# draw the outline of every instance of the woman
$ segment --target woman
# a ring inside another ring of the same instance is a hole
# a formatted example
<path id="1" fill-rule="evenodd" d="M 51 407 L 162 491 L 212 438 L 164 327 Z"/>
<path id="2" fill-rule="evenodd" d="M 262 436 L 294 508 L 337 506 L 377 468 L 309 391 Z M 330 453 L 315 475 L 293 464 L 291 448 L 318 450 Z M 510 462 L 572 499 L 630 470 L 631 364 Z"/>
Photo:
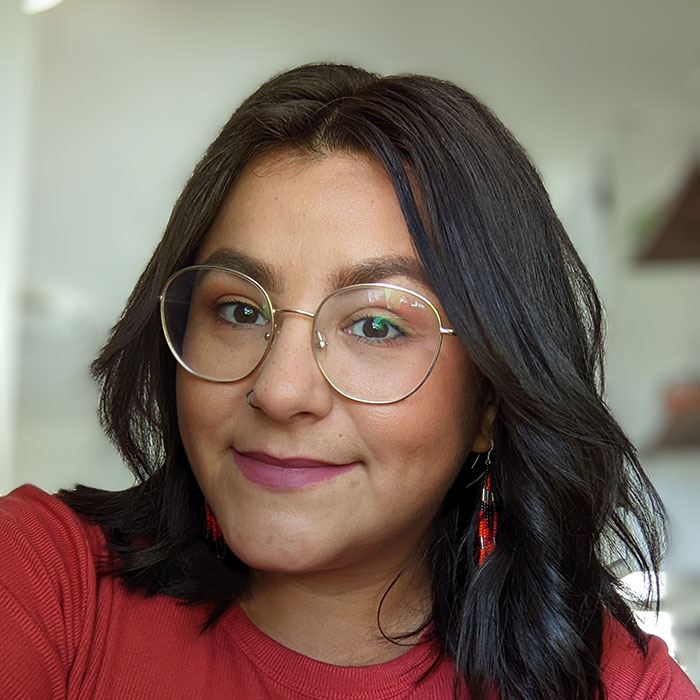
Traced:
<path id="1" fill-rule="evenodd" d="M 663 510 L 630 445 L 602 402 L 602 313 L 592 282 L 566 236 L 531 163 L 504 127 L 473 97 L 451 84 L 420 76 L 382 78 L 345 65 L 308 65 L 273 78 L 243 103 L 205 154 L 175 207 L 166 231 L 92 371 L 102 386 L 101 412 L 106 430 L 139 480 L 135 487 L 115 494 L 81 487 L 56 499 L 27 486 L 3 500 L 3 620 L 8 620 L 2 697 L 318 698 L 696 698 L 697 693 L 659 641 L 640 632 L 607 563 L 623 554 L 641 569 L 657 573 Z"/>

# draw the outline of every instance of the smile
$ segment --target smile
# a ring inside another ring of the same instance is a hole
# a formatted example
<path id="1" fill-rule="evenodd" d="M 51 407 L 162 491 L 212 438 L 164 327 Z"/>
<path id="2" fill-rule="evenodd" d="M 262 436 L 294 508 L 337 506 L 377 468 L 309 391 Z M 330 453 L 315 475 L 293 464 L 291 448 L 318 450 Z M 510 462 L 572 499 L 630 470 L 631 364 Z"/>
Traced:
<path id="1" fill-rule="evenodd" d="M 262 453 L 240 453 L 232 449 L 235 462 L 242 474 L 250 481 L 267 487 L 286 488 L 300 488 L 309 484 L 325 481 L 348 471 L 356 467 L 358 463 L 342 464 L 334 464 L 304 458 L 284 459 L 277 459 Z"/>

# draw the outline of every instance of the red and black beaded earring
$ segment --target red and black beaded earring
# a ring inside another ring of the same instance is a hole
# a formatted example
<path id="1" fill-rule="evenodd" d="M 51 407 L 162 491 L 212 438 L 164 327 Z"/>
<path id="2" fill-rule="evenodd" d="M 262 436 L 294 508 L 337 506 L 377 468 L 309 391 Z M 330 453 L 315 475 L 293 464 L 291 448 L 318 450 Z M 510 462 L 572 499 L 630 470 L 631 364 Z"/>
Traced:
<path id="1" fill-rule="evenodd" d="M 480 549 L 479 554 L 479 567 L 483 564 L 487 556 L 491 554 L 495 548 L 498 523 L 498 518 L 492 485 L 490 469 L 493 446 L 493 441 L 491 446 L 487 452 L 479 513 L 478 529 Z"/>
<path id="2" fill-rule="evenodd" d="M 215 515 L 212 511 L 208 503 L 205 503 L 205 516 L 206 538 L 211 543 L 218 558 L 223 559 L 226 550 L 226 546 L 222 530 Z"/>

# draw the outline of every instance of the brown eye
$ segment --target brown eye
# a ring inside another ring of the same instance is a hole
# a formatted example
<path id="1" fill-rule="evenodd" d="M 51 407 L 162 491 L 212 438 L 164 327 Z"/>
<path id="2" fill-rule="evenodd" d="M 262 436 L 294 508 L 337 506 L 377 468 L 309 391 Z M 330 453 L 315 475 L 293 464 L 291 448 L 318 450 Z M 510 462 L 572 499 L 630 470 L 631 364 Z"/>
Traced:
<path id="1" fill-rule="evenodd" d="M 378 340 L 399 338 L 404 334 L 399 326 L 388 319 L 380 316 L 371 316 L 356 320 L 347 328 L 346 333 L 357 337 L 361 339 L 368 339 Z"/>
<path id="2" fill-rule="evenodd" d="M 233 325 L 265 325 L 267 322 L 262 312 L 256 307 L 248 303 L 242 302 L 225 302 L 217 305 L 217 309 L 220 317 Z"/>

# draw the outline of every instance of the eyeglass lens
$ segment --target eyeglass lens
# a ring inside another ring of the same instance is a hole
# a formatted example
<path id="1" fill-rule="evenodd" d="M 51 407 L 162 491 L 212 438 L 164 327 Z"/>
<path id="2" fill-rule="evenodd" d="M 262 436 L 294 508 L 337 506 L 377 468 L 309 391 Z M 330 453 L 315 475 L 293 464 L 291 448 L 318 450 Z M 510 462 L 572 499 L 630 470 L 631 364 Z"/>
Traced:
<path id="1" fill-rule="evenodd" d="M 440 322 L 435 310 L 420 296 L 403 289 L 380 283 L 345 288 L 333 293 L 322 302 L 315 315 L 312 331 L 313 346 L 318 366 L 332 386 L 345 396 L 358 400 L 379 403 L 396 401 L 417 390 L 432 368 L 441 344 Z M 236 381 L 250 374 L 262 360 L 273 340 L 273 311 L 268 297 L 262 287 L 246 276 L 232 271 L 202 266 L 184 269 L 167 283 L 162 298 L 162 321 L 167 340 L 177 359 L 193 374 L 215 381 Z M 276 322 L 279 329 L 284 312 L 276 312 Z"/>

